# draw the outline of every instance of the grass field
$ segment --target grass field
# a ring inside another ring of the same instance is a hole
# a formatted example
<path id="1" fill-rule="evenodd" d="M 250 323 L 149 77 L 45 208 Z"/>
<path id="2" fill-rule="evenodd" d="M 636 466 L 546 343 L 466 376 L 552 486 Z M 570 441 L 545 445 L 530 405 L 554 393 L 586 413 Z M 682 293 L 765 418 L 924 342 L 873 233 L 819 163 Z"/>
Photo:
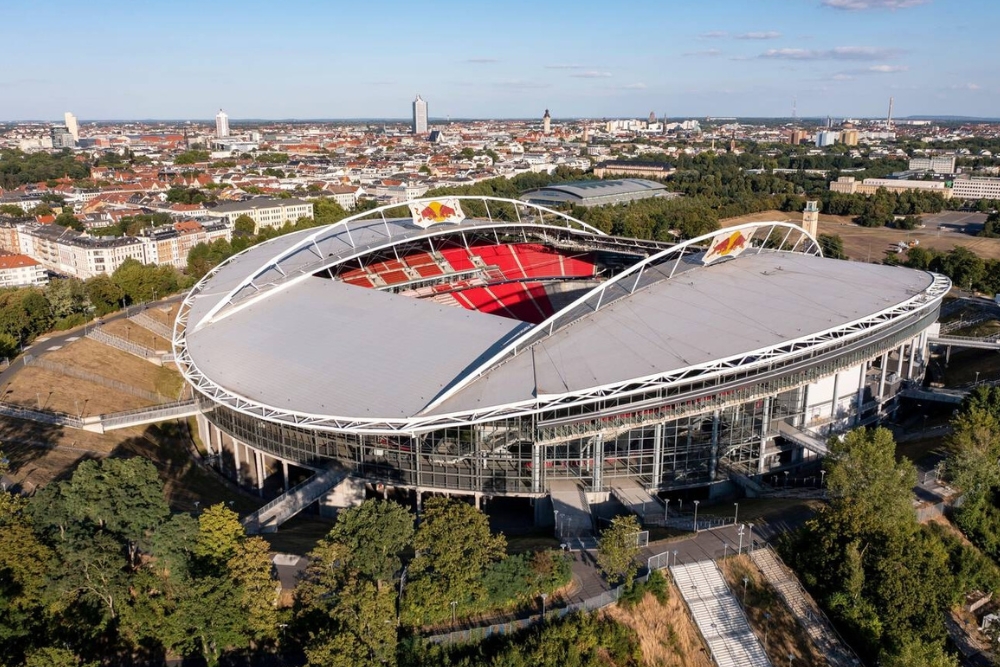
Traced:
<path id="1" fill-rule="evenodd" d="M 729 586 L 741 598 L 745 576 L 748 580 L 746 602 L 747 617 L 756 634 L 762 638 L 767 631 L 767 644 L 764 648 L 774 665 L 787 664 L 789 654 L 795 656 L 794 664 L 822 667 L 828 664 L 824 657 L 819 653 L 800 624 L 780 597 L 746 555 L 741 555 L 723 560 L 719 565 Z"/>
<path id="2" fill-rule="evenodd" d="M 643 601 L 630 610 L 617 605 L 610 606 L 603 612 L 612 619 L 633 629 L 638 637 L 644 665 L 651 667 L 712 667 L 713 663 L 702 638 L 688 612 L 678 590 L 668 574 L 669 598 L 665 605 L 661 605 L 652 594 L 647 594 Z"/>
<path id="3" fill-rule="evenodd" d="M 167 326 L 171 328 L 173 327 L 174 320 L 181 304 L 175 303 L 165 307 L 163 306 L 149 308 L 145 311 L 147 315 Z"/>
<path id="4" fill-rule="evenodd" d="M 108 333 L 130 341 L 139 345 L 145 346 L 159 352 L 168 352 L 171 348 L 170 342 L 145 328 L 127 319 L 120 319 L 107 322 L 101 328 Z"/>
<path id="5" fill-rule="evenodd" d="M 948 252 L 956 246 L 966 247 L 985 259 L 1000 259 L 1000 239 L 982 238 L 956 232 L 941 232 L 932 228 L 909 231 L 886 228 L 867 228 L 855 224 L 849 216 L 834 216 L 820 214 L 818 230 L 820 234 L 836 234 L 842 238 L 846 255 L 852 260 L 880 262 L 889 246 L 903 241 L 918 240 L 921 246 Z M 801 222 L 801 214 L 773 210 L 721 220 L 719 225 L 730 226 L 747 222 L 780 221 Z"/>
<path id="6" fill-rule="evenodd" d="M 176 399 L 183 385 L 183 380 L 173 366 L 159 367 L 140 358 L 90 339 L 83 338 L 68 345 L 62 349 L 45 353 L 44 359 L 61 363 L 119 381 L 144 390 L 161 393 L 168 399 Z"/>
<path id="7" fill-rule="evenodd" d="M 151 401 L 125 393 L 113 390 L 96 383 L 69 377 L 58 373 L 40 368 L 28 366 L 20 370 L 3 389 L 3 401 L 34 409 L 50 410 L 75 415 L 88 416 L 121 411 L 151 405 Z"/>

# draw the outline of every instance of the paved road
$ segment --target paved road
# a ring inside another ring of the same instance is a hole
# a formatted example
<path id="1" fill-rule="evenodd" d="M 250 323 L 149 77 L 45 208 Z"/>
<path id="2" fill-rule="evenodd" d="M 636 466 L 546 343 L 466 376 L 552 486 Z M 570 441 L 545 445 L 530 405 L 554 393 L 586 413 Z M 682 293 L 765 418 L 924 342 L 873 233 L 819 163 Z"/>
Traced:
<path id="1" fill-rule="evenodd" d="M 97 325 L 93 322 L 69 331 L 46 334 L 43 334 L 30 345 L 24 348 L 24 352 L 28 353 L 35 357 L 60 348 L 85 336 L 85 332 Z M 0 372 L 0 387 L 4 387 L 24 366 L 24 355 L 15 359 L 8 368 Z M 101 318 L 104 323 L 127 318 L 129 313 L 138 312 L 143 306 L 130 306 L 129 309 L 110 314 Z M 185 294 L 179 294 L 168 298 L 146 304 L 145 308 L 157 307 L 178 302 L 184 298 Z M 0 400 L 4 400 L 1 395 Z"/>

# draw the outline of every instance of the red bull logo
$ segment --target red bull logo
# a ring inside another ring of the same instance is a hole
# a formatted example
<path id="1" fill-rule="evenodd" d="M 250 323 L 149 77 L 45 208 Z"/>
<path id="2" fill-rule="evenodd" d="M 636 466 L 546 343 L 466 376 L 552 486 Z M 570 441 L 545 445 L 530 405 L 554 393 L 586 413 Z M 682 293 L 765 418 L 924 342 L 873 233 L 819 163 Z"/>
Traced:
<path id="1" fill-rule="evenodd" d="M 718 259 L 725 257 L 733 257 L 740 254 L 747 247 L 754 230 L 740 230 L 729 232 L 725 232 L 714 237 L 703 259 L 703 264 L 708 264 Z"/>
<path id="2" fill-rule="evenodd" d="M 441 202 L 434 201 L 423 208 L 420 212 L 420 217 L 424 220 L 434 222 L 444 222 L 456 213 L 455 209 Z"/>
<path id="3" fill-rule="evenodd" d="M 463 221 L 465 216 L 457 199 L 449 198 L 447 199 L 410 203 L 410 209 L 414 223 L 425 228 L 435 224 L 444 223 L 457 223 Z"/>

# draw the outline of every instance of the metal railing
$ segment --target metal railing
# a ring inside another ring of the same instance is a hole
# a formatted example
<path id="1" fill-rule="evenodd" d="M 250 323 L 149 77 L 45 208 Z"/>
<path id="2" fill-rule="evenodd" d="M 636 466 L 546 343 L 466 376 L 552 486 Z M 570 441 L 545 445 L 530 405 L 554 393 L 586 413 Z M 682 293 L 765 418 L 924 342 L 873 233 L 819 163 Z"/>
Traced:
<path id="1" fill-rule="evenodd" d="M 94 328 L 86 333 L 86 337 L 90 338 L 96 341 L 144 359 L 156 358 L 158 356 L 155 350 L 132 342 L 124 338 L 106 332 L 98 328 Z"/>
<path id="2" fill-rule="evenodd" d="M 132 315 L 127 318 L 140 326 L 164 338 L 169 342 L 172 338 L 172 332 L 171 328 L 150 316 L 145 310 Z"/>

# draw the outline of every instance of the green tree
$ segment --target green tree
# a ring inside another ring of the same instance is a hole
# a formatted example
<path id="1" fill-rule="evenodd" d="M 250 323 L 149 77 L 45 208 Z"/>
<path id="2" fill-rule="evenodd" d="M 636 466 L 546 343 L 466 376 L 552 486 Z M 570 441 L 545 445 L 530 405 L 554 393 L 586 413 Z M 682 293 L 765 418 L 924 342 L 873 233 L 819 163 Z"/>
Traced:
<path id="1" fill-rule="evenodd" d="M 839 235 L 833 234 L 820 234 L 818 239 L 824 257 L 836 259 L 847 259 L 844 249 L 843 240 Z"/>
<path id="2" fill-rule="evenodd" d="M 234 222 L 234 233 L 243 236 L 248 236 L 253 235 L 256 231 L 256 223 L 250 216 L 243 214 L 238 216 Z"/>
<path id="3" fill-rule="evenodd" d="M 402 567 L 401 555 L 412 547 L 414 534 L 413 516 L 407 509 L 396 503 L 380 501 L 373 499 L 339 513 L 336 524 L 325 539 L 345 546 L 349 555 L 348 567 L 357 570 L 360 575 L 374 581 L 380 586 L 390 582 Z"/>
<path id="4" fill-rule="evenodd" d="M 245 530 L 236 513 L 228 508 L 221 502 L 206 509 L 198 518 L 199 530 L 194 550 L 195 555 L 206 562 L 209 566 L 218 567 L 223 566 L 239 552 L 240 545 L 246 536 Z"/>
<path id="5" fill-rule="evenodd" d="M 57 216 L 54 222 L 54 224 L 73 229 L 81 232 L 85 230 L 83 223 L 78 220 L 72 212 L 64 211 Z"/>
<path id="6" fill-rule="evenodd" d="M 24 667 L 96 667 L 100 663 L 94 662 L 84 663 L 76 654 L 69 650 L 64 648 L 45 647 L 34 651 L 27 655 L 24 663 Z"/>
<path id="7" fill-rule="evenodd" d="M 443 619 L 450 615 L 450 603 L 454 601 L 462 608 L 474 605 L 486 598 L 487 593 L 482 577 L 489 565 L 503 558 L 506 545 L 504 536 L 491 534 L 486 516 L 479 510 L 462 501 L 434 496 L 426 501 L 421 523 L 415 534 L 414 544 L 417 554 L 408 567 L 408 582 L 404 600 L 410 620 L 420 624 L 426 619 Z"/>
<path id="8" fill-rule="evenodd" d="M 597 564 L 608 581 L 615 585 L 630 586 L 638 570 L 636 559 L 639 553 L 638 538 L 641 528 L 637 518 L 633 515 L 615 517 L 612 521 L 611 525 L 601 533 L 598 544 Z"/>
<path id="9" fill-rule="evenodd" d="M 88 279 L 84 286 L 88 301 L 93 305 L 97 316 L 102 316 L 121 308 L 125 293 L 110 276 L 102 274 Z"/>
<path id="10" fill-rule="evenodd" d="M 276 639 L 278 628 L 278 620 L 277 611 L 279 586 L 272 576 L 272 567 L 269 544 L 262 538 L 255 536 L 242 540 L 237 546 L 234 554 L 227 563 L 228 572 L 239 587 L 239 603 L 246 620 L 246 629 L 251 638 L 257 643 L 272 642 Z"/>
<path id="11" fill-rule="evenodd" d="M 66 278 L 62 279 L 53 279 L 45 286 L 44 291 L 46 298 L 52 309 L 55 318 L 64 318 L 74 314 L 85 313 L 89 304 L 84 283 L 77 278 Z"/>

